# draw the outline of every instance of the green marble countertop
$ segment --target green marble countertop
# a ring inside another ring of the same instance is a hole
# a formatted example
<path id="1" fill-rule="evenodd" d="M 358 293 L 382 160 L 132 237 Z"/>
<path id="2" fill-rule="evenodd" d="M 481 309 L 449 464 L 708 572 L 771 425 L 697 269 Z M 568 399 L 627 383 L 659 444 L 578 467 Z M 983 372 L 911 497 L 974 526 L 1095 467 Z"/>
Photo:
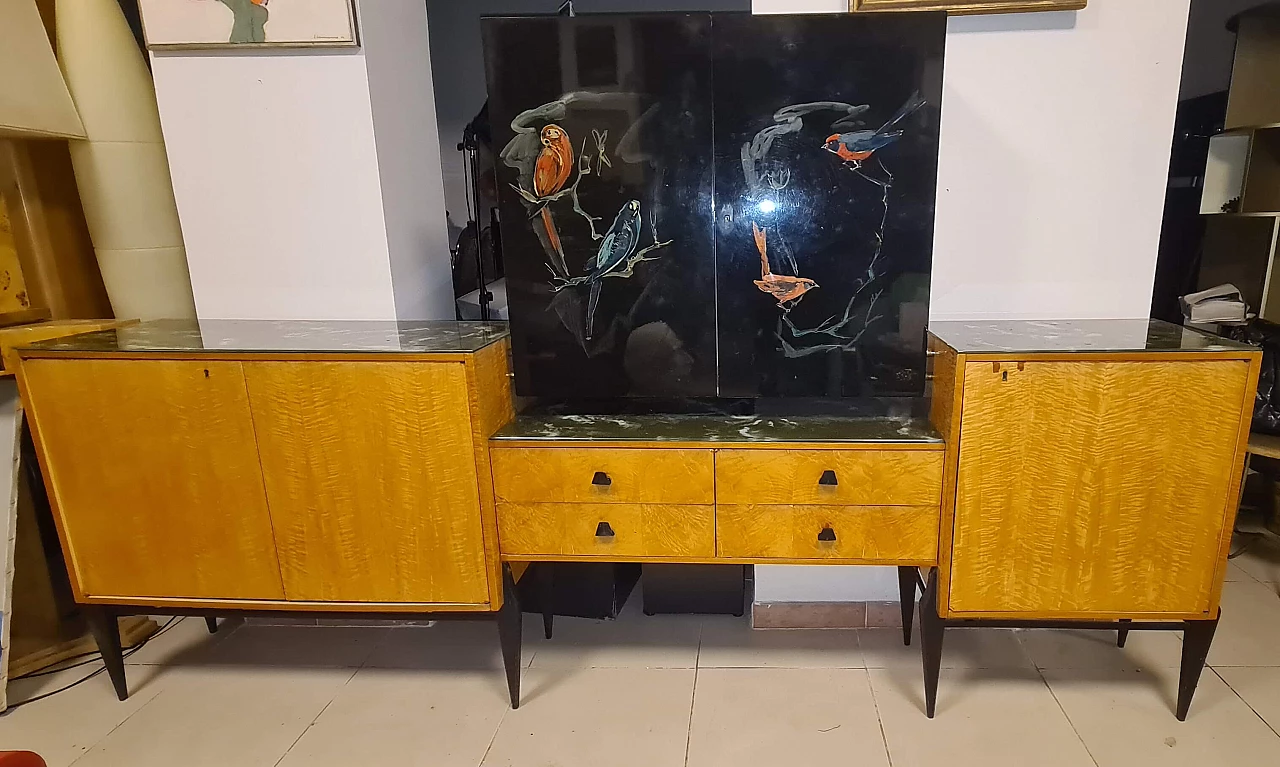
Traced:
<path id="1" fill-rule="evenodd" d="M 500 323 L 439 321 L 431 322 L 354 321 L 281 321 L 225 320 L 177 321 L 163 320 L 34 343 L 19 348 L 71 354 L 127 352 L 182 352 L 205 351 L 233 353 L 239 352 L 322 353 L 474 353 L 508 336 L 507 324 Z"/>
<path id="2" fill-rule="evenodd" d="M 823 443 L 942 443 L 942 438 L 925 419 L 904 417 L 797 417 L 697 415 L 559 415 L 555 416 L 521 416 L 491 437 L 497 441 L 637 442 L 698 442 L 731 444 L 768 442 Z"/>
<path id="3" fill-rule="evenodd" d="M 1124 352 L 1188 352 L 1257 351 L 1256 347 L 1159 320 L 1137 319 L 1097 320 L 947 321 L 929 323 L 929 331 L 961 354 L 1001 353 Z"/>

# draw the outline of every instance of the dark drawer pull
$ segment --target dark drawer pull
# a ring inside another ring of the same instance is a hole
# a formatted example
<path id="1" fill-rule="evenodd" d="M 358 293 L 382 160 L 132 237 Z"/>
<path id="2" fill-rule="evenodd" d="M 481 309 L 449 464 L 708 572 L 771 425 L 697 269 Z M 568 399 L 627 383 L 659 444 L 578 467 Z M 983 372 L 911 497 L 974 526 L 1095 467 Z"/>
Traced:
<path id="1" fill-rule="evenodd" d="M 611 486 L 611 479 L 607 473 L 600 471 L 595 472 L 592 480 L 592 484 L 598 486 Z"/>
<path id="2" fill-rule="evenodd" d="M 838 480 L 836 474 L 833 470 L 825 470 L 821 476 L 818 483 L 823 486 L 838 486 Z"/>
<path id="3" fill-rule="evenodd" d="M 820 531 L 817 537 L 818 541 L 823 542 L 835 542 L 837 539 L 835 531 L 829 526 L 827 526 Z"/>
<path id="4" fill-rule="evenodd" d="M 596 529 L 595 536 L 601 538 L 611 538 L 615 537 L 615 533 L 611 526 L 608 522 L 599 522 Z"/>

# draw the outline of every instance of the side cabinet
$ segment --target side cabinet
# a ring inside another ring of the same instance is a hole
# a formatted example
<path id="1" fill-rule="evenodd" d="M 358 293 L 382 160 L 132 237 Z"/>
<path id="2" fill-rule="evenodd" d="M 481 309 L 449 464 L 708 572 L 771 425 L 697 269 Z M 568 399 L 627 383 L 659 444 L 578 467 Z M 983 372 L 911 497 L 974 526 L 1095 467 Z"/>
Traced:
<path id="1" fill-rule="evenodd" d="M 78 602 L 86 603 L 237 608 L 402 612 L 498 610 L 503 598 L 486 438 L 513 417 L 505 340 L 471 353 L 331 355 L 318 357 L 249 355 L 176 359 L 137 353 L 129 357 L 34 357 L 21 360 L 19 377 Z"/>
<path id="2" fill-rule="evenodd" d="M 1106 361 L 1082 355 L 1079 361 L 989 361 L 969 355 L 957 374 L 962 386 L 958 466 L 950 558 L 949 605 L 951 615 L 994 615 L 1067 618 L 1088 615 L 1195 617 L 1207 615 L 1216 605 L 1224 538 L 1229 535 L 1242 459 L 1239 449 L 1245 398 L 1251 396 L 1248 360 L 1153 358 L 1148 361 Z"/>
<path id="3" fill-rule="evenodd" d="M 298 601 L 483 604 L 489 599 L 465 365 L 460 362 L 252 362 L 244 365 L 286 598 Z"/>
<path id="4" fill-rule="evenodd" d="M 284 596 L 241 363 L 231 361 L 41 360 L 22 363 L 29 417 L 43 451 L 42 462 L 74 587 L 87 599 L 189 598 L 281 600 Z"/>

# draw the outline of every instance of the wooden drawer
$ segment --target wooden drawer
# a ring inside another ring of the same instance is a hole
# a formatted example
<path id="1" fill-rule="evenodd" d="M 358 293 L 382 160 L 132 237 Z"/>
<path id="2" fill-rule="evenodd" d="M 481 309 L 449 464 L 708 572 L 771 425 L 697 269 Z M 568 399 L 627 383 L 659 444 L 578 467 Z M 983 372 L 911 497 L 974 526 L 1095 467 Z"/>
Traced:
<path id="1" fill-rule="evenodd" d="M 715 503 L 713 457 L 711 450 L 685 449 L 623 449 L 548 447 L 543 448 L 494 448 L 490 451 L 496 498 L 500 502 L 529 503 L 708 504 Z"/>
<path id="2" fill-rule="evenodd" d="M 877 505 L 936 505 L 940 503 L 944 455 L 942 451 L 906 450 L 865 450 L 721 450 L 716 455 L 715 474 L 718 503 L 726 504 Z"/>
<path id="3" fill-rule="evenodd" d="M 715 555 L 715 506 L 689 505 L 620 504 L 498 503 L 499 546 L 503 555 L 520 556 L 563 556 L 709 558 Z"/>
<path id="4" fill-rule="evenodd" d="M 856 560 L 864 562 L 931 564 L 937 560 L 939 528 L 939 506 L 722 505 L 717 508 L 716 528 L 718 556 L 736 558 L 800 560 Z"/>

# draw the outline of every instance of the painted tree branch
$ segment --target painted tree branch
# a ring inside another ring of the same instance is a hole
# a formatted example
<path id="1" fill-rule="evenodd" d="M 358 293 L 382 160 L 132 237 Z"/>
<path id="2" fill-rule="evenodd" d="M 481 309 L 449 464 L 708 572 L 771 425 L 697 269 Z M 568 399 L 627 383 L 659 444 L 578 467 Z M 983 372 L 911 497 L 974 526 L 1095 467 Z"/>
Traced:
<path id="1" fill-rule="evenodd" d="M 633 276 L 635 267 L 640 263 L 658 260 L 658 257 L 650 257 L 648 254 L 671 245 L 675 241 L 670 240 L 663 242 L 657 242 L 635 253 L 624 261 L 622 267 L 596 277 L 589 275 L 565 279 L 553 274 L 551 285 L 554 294 L 568 288 L 589 283 L 594 279 L 615 278 L 628 278 Z"/>
<path id="2" fill-rule="evenodd" d="M 675 241 L 669 240 L 661 243 L 656 242 L 652 245 L 641 250 L 627 259 L 624 268 L 620 270 L 607 273 L 602 277 L 617 277 L 628 278 L 634 275 L 634 267 L 643 262 L 658 260 L 658 257 L 648 257 L 647 254 L 660 249 L 670 246 Z"/>
<path id="3" fill-rule="evenodd" d="M 860 163 L 851 169 L 860 176 L 882 189 L 882 216 L 879 226 L 875 231 L 876 245 L 864 275 L 859 280 L 842 315 L 838 318 L 834 315 L 815 328 L 803 329 L 796 327 L 789 317 L 790 308 L 784 310 L 781 320 L 793 338 L 797 339 L 813 335 L 826 335 L 841 342 L 804 348 L 792 347 L 779 331 L 779 338 L 788 357 L 797 357 L 825 351 L 839 350 L 848 351 L 856 347 L 872 323 L 882 319 L 883 315 L 871 316 L 883 293 L 882 289 L 872 294 L 864 312 L 854 311 L 862 295 L 880 276 L 877 269 L 884 245 L 884 236 L 889 210 L 889 194 L 893 184 L 893 175 L 877 156 L 877 163 L 888 179 L 883 182 L 862 173 Z M 846 329 L 857 319 L 862 319 L 862 328 L 853 336 L 844 335 Z"/>

